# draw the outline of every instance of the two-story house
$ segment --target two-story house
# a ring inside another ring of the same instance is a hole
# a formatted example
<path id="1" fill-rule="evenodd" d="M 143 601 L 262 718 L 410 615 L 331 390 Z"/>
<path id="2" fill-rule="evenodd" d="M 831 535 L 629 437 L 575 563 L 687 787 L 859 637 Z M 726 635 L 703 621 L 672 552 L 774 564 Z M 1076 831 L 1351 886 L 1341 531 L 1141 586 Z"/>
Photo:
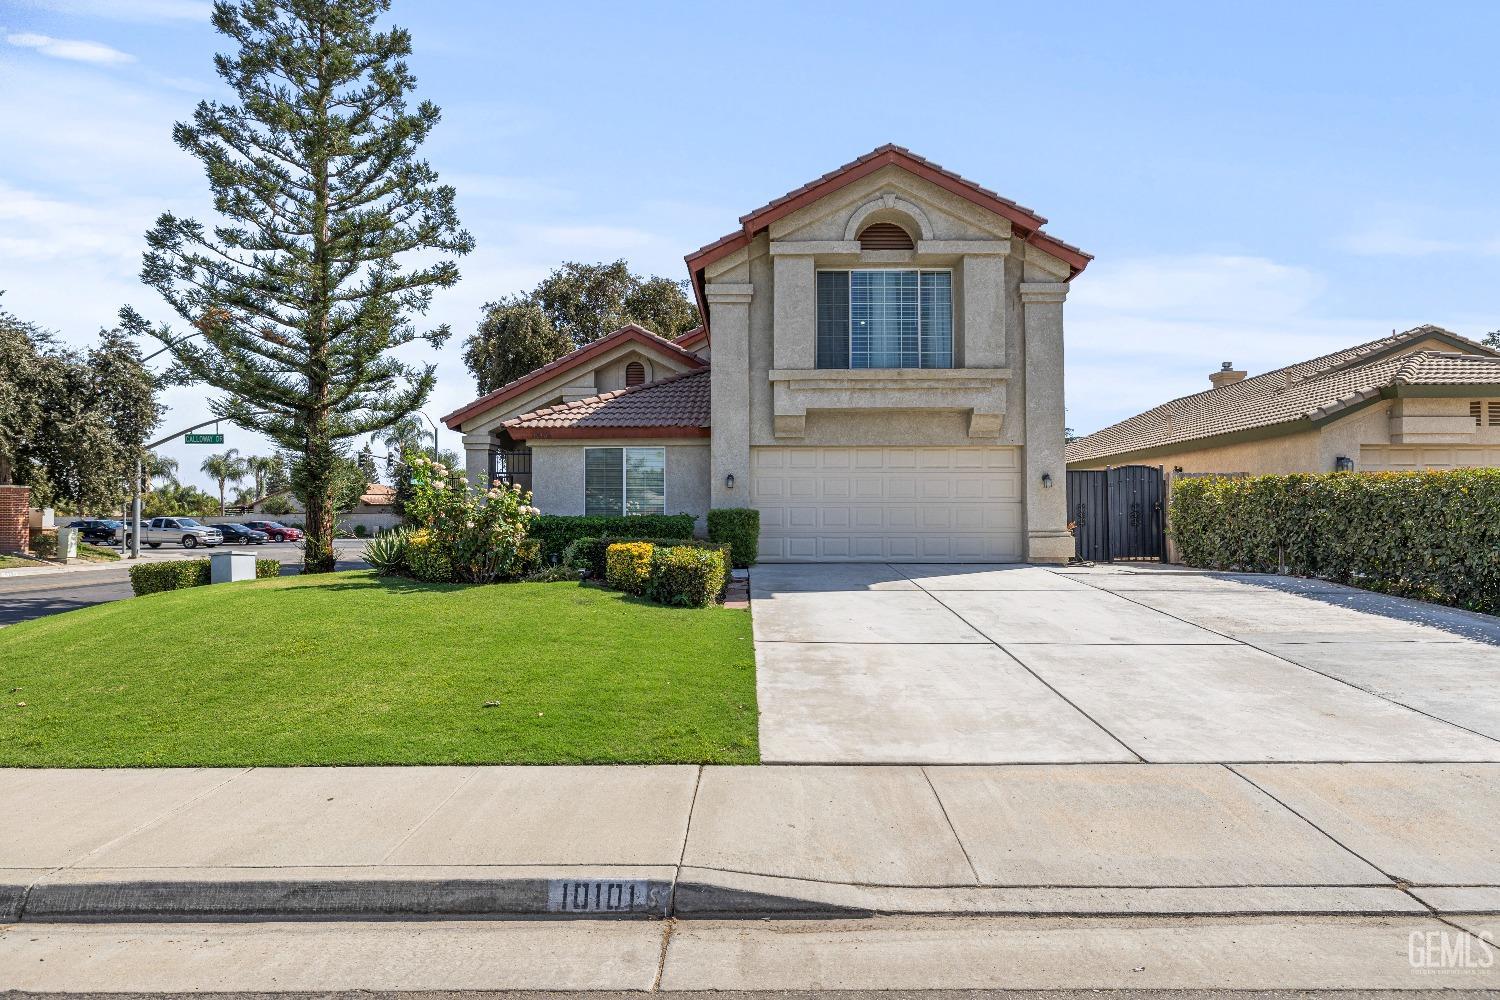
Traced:
<path id="1" fill-rule="evenodd" d="M 753 506 L 761 511 L 763 559 L 789 561 L 1065 561 L 1074 551 L 1066 523 L 1063 410 L 1063 306 L 1071 279 L 1087 266 L 1089 255 L 1043 232 L 1043 217 L 897 146 L 884 146 L 742 217 L 736 230 L 685 258 L 705 324 L 671 344 L 635 327 L 615 333 L 450 414 L 444 423 L 463 432 L 470 476 L 477 482 L 527 471 L 537 507 L 552 514 L 690 512 L 702 517 L 710 507 Z"/>

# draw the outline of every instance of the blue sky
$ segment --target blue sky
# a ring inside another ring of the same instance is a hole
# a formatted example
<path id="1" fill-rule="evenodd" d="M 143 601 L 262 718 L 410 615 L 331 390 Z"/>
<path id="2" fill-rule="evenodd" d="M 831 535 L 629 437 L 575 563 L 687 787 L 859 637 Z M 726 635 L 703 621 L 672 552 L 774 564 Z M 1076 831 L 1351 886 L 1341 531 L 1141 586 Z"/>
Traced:
<path id="1" fill-rule="evenodd" d="M 639 271 L 682 277 L 682 254 L 733 229 L 738 215 L 886 141 L 902 144 L 1049 217 L 1049 231 L 1097 255 L 1073 288 L 1067 307 L 1069 424 L 1085 433 L 1166 399 L 1207 387 L 1206 373 L 1226 359 L 1253 373 L 1429 321 L 1474 337 L 1500 327 L 1500 106 L 1493 70 L 1500 6 L 1491 3 L 987 4 L 543 4 L 397 0 L 392 19 L 413 31 L 419 94 L 440 104 L 446 117 L 425 152 L 458 193 L 461 217 L 478 242 L 458 287 L 438 296 L 430 321 L 451 323 L 456 339 L 437 356 L 441 384 L 425 410 L 436 418 L 474 395 L 457 346 L 489 299 L 529 287 L 559 261 L 628 258 Z M 137 279 L 143 232 L 163 209 L 206 215 L 206 187 L 196 163 L 170 143 L 170 129 L 203 96 L 223 96 L 210 61 L 219 44 L 200 0 L 0 0 L 0 286 L 5 307 L 82 343 L 127 301 L 154 319 L 176 319 Z M 201 390 L 172 392 L 170 430 L 206 413 Z M 204 448 L 167 448 L 194 471 Z M 266 446 L 231 428 L 230 441 L 250 453 Z"/>

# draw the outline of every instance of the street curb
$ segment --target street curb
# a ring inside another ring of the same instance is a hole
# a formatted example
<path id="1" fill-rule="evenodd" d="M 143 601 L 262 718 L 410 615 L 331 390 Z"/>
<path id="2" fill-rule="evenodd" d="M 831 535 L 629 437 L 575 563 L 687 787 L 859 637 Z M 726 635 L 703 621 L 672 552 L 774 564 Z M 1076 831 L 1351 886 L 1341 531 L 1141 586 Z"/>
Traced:
<path id="1" fill-rule="evenodd" d="M 167 870 L 73 870 L 53 875 L 39 872 L 31 885 L 0 884 L 0 922 L 177 921 L 225 919 L 270 920 L 370 920 L 412 918 L 550 918 L 684 919 L 855 918 L 878 916 L 1126 916 L 1189 917 L 1325 915 L 1414 916 L 1429 913 L 1428 908 L 1394 886 L 1093 887 L 875 886 L 818 882 L 688 868 L 675 874 L 666 867 L 610 869 L 595 868 L 502 875 L 491 871 L 454 869 L 381 873 L 370 869 L 222 870 L 178 874 Z"/>

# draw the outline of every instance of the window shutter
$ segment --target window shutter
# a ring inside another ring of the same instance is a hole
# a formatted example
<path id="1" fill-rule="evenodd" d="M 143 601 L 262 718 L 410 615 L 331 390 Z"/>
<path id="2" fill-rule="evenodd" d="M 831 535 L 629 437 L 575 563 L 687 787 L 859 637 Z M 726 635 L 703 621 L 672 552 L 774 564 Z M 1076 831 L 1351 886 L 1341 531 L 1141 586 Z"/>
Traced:
<path id="1" fill-rule="evenodd" d="M 643 363 L 636 361 L 632 361 L 626 366 L 625 379 L 625 383 L 627 387 L 639 386 L 645 382 L 645 369 Z"/>
<path id="2" fill-rule="evenodd" d="M 914 250 L 914 244 L 909 234 L 895 223 L 884 222 L 871 224 L 858 235 L 862 250 Z"/>
<path id="3" fill-rule="evenodd" d="M 1500 402 L 1492 401 L 1488 403 L 1488 426 L 1500 426 Z"/>
<path id="4" fill-rule="evenodd" d="M 589 516 L 621 516 L 624 512 L 623 448 L 587 448 L 585 452 L 585 514 Z"/>

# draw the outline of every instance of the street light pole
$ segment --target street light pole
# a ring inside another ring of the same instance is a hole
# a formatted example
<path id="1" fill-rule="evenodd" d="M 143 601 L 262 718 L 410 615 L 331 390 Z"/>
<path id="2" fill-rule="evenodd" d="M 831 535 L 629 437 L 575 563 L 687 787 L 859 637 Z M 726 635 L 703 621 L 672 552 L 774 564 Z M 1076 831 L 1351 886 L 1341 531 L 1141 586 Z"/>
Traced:
<path id="1" fill-rule="evenodd" d="M 438 428 L 436 423 L 424 411 L 415 411 L 420 415 L 430 424 L 433 430 L 433 446 L 432 450 L 434 463 L 438 461 L 439 448 L 438 443 Z"/>

